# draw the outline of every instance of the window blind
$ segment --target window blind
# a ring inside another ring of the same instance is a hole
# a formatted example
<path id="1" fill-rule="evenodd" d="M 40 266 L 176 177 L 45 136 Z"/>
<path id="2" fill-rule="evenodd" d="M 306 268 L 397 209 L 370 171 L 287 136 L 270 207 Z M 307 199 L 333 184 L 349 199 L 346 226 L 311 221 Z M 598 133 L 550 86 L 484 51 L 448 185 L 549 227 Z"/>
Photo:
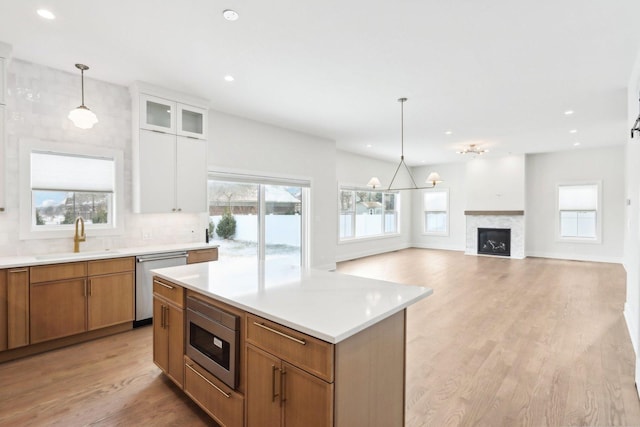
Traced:
<path id="1" fill-rule="evenodd" d="M 424 193 L 424 202 L 425 210 L 430 211 L 447 211 L 447 193 L 442 191 L 430 191 Z"/>
<path id="2" fill-rule="evenodd" d="M 31 190 L 70 191 L 99 192 L 115 192 L 115 160 L 111 158 L 105 158 L 73 155 L 61 153 L 31 151 Z"/>
<path id="3" fill-rule="evenodd" d="M 558 187 L 558 196 L 559 210 L 564 211 L 590 211 L 597 210 L 598 200 L 598 187 L 594 184 L 589 184 L 587 185 L 564 185 Z"/>

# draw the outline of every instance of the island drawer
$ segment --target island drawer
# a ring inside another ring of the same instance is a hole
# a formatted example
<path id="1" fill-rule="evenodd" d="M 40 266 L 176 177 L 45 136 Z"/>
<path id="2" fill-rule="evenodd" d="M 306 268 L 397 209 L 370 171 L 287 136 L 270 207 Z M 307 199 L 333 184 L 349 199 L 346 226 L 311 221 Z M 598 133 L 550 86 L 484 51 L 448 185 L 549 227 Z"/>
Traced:
<path id="1" fill-rule="evenodd" d="M 272 354 L 277 357 L 303 369 L 329 382 L 333 382 L 334 346 L 329 343 L 252 314 L 246 313 L 246 341 Z"/>
<path id="2" fill-rule="evenodd" d="M 184 289 L 180 286 L 173 283 L 157 277 L 158 276 L 154 276 L 153 281 L 153 293 L 160 296 L 165 299 L 169 301 L 174 303 L 181 308 L 185 308 L 185 302 Z"/>
<path id="3" fill-rule="evenodd" d="M 236 393 L 210 373 L 191 360 L 189 357 L 185 356 L 185 368 L 184 389 L 185 393 L 193 399 L 199 406 L 219 423 L 223 426 L 228 427 L 242 427 L 244 423 L 244 397 L 240 394 Z"/>

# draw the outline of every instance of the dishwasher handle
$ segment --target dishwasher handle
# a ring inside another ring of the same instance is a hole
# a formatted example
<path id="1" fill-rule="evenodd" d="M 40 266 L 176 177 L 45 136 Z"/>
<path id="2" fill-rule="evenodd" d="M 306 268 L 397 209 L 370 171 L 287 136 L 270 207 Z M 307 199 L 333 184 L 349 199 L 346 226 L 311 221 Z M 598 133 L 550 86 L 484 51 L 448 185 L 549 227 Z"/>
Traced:
<path id="1" fill-rule="evenodd" d="M 140 256 L 136 258 L 137 262 L 140 263 L 162 260 L 182 258 L 188 258 L 188 252 L 181 252 L 179 253 L 173 253 L 161 254 L 145 256 Z"/>

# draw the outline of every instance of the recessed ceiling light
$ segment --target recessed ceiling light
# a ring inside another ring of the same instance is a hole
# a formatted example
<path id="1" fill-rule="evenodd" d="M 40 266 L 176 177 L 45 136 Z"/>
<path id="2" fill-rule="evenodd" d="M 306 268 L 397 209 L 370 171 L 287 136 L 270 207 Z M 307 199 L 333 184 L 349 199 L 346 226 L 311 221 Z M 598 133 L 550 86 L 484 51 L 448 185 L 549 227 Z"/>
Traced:
<path id="1" fill-rule="evenodd" d="M 451 135 L 453 132 L 450 130 L 448 130 L 444 132 L 446 135 Z"/>
<path id="2" fill-rule="evenodd" d="M 230 9 L 227 9 L 223 11 L 223 16 L 226 20 L 230 21 L 234 21 L 238 19 L 239 18 L 239 14 L 235 11 Z"/>
<path id="3" fill-rule="evenodd" d="M 578 132 L 578 131 L 577 129 L 573 129 L 569 131 L 569 133 L 574 134 Z"/>
<path id="4" fill-rule="evenodd" d="M 426 163 L 426 160 L 423 160 L 420 162 L 425 163 Z"/>
<path id="5" fill-rule="evenodd" d="M 574 142 L 573 145 L 574 146 L 576 147 L 581 145 L 581 143 L 579 142 Z"/>
<path id="6" fill-rule="evenodd" d="M 567 110 L 563 113 L 566 115 L 570 115 L 574 114 L 574 111 L 572 110 Z"/>
<path id="7" fill-rule="evenodd" d="M 225 81 L 229 82 L 233 82 L 235 80 L 233 76 L 229 75 L 226 75 L 224 78 Z"/>
<path id="8" fill-rule="evenodd" d="M 50 11 L 45 9 L 38 9 L 37 12 L 38 15 L 43 18 L 49 20 L 53 20 L 55 19 L 55 15 Z"/>
<path id="9" fill-rule="evenodd" d="M 367 144 L 366 146 L 367 148 L 371 148 L 373 146 L 371 144 Z"/>

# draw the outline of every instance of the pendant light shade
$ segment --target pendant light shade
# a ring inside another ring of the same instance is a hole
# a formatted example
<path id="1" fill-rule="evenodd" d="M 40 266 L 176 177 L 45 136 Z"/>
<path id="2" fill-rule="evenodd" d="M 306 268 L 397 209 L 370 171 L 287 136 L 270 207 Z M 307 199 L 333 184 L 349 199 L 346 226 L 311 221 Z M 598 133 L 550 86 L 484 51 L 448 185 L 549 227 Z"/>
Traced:
<path id="1" fill-rule="evenodd" d="M 82 104 L 75 109 L 70 111 L 68 118 L 73 122 L 76 127 L 83 129 L 88 129 L 92 128 L 94 124 L 98 122 L 97 116 L 88 108 L 84 104 L 84 71 L 89 69 L 89 67 L 83 64 L 75 64 L 76 68 L 81 69 L 81 84 Z"/>
<path id="2" fill-rule="evenodd" d="M 386 191 L 397 190 L 405 190 L 426 189 L 435 187 L 437 184 L 442 182 L 440 175 L 436 172 L 431 172 L 426 179 L 426 183 L 431 185 L 426 187 L 418 187 L 412 173 L 404 159 L 404 104 L 408 99 L 403 97 L 398 99 L 401 105 L 401 152 L 400 161 L 397 167 L 390 183 Z M 405 168 L 412 183 L 412 187 L 402 188 L 392 188 L 394 182 L 402 165 Z M 366 185 L 374 189 L 381 186 L 380 180 L 376 177 L 372 177 Z"/>

